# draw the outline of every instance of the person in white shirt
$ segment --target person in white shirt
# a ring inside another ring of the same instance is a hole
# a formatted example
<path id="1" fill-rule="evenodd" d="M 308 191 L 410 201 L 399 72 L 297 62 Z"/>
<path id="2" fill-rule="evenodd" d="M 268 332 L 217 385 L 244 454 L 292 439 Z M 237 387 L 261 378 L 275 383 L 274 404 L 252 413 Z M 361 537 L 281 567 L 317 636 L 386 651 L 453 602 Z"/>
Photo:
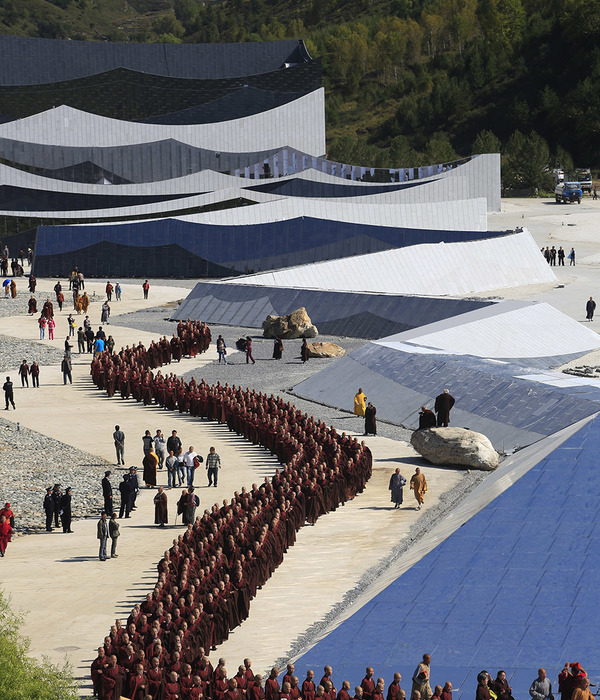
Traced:
<path id="1" fill-rule="evenodd" d="M 159 461 L 158 466 L 159 469 L 163 469 L 165 459 L 166 451 L 166 440 L 161 430 L 157 429 L 156 434 L 154 437 L 154 445 L 155 451 Z"/>
<path id="2" fill-rule="evenodd" d="M 183 459 L 187 475 L 187 483 L 188 487 L 193 487 L 194 475 L 195 470 L 199 464 L 203 459 L 194 451 L 194 447 L 190 446 L 187 452 L 183 455 Z"/>

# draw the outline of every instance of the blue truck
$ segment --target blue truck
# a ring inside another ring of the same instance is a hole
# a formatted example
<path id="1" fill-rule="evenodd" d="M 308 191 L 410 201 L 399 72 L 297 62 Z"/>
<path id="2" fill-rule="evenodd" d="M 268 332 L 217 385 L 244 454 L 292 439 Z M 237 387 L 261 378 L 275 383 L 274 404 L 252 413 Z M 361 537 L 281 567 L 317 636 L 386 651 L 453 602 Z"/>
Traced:
<path id="1" fill-rule="evenodd" d="M 555 188 L 555 197 L 556 203 L 570 203 L 574 202 L 581 203 L 582 195 L 582 190 L 581 183 L 577 182 L 559 182 Z"/>

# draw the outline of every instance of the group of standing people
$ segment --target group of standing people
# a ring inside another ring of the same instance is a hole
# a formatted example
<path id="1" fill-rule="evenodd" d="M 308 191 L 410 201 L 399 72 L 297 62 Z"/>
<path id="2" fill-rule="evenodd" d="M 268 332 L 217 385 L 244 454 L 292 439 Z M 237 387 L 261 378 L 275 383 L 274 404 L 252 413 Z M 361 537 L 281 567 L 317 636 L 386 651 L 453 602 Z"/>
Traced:
<path id="1" fill-rule="evenodd" d="M 123 399 L 132 397 L 146 405 L 156 403 L 170 410 L 177 408 L 182 412 L 189 412 L 193 396 L 185 391 L 181 380 L 174 375 L 163 375 L 160 370 L 154 375 L 153 370 L 175 361 L 180 361 L 184 353 L 192 356 L 205 351 L 209 346 L 211 338 L 208 325 L 198 322 L 178 323 L 178 335 L 174 335 L 170 342 L 164 336 L 158 343 L 153 340 L 147 350 L 142 344 L 124 347 L 117 353 L 98 351 L 95 355 L 91 367 L 92 378 L 99 388 L 105 389 L 111 397 L 118 391 Z"/>
<path id="2" fill-rule="evenodd" d="M 5 294 L 5 298 L 9 297 L 13 299 L 17 297 L 17 287 L 16 282 L 13 277 L 13 280 L 7 279 L 4 280 L 3 285 Z"/>
<path id="3" fill-rule="evenodd" d="M 424 503 L 424 497 L 428 489 L 427 481 L 425 475 L 421 473 L 421 469 L 417 466 L 408 486 L 413 492 L 417 503 L 416 510 L 420 510 Z M 398 467 L 390 478 L 388 489 L 391 493 L 391 502 L 394 503 L 394 508 L 397 509 L 403 504 L 403 488 L 407 483 L 405 478 L 401 473 Z"/>
<path id="4" fill-rule="evenodd" d="M 122 289 L 118 281 L 114 287 L 111 282 L 107 281 L 105 289 L 107 300 L 108 302 L 112 301 L 112 295 L 114 291 L 116 301 L 120 301 L 122 296 Z"/>
<path id="5" fill-rule="evenodd" d="M 376 409 L 371 402 L 367 402 L 367 398 L 362 389 L 360 387 L 354 397 L 354 407 L 353 411 L 354 415 L 364 417 L 365 420 L 364 431 L 365 436 L 371 434 L 376 436 L 377 434 Z"/>
<path id="6" fill-rule="evenodd" d="M 79 291 L 84 290 L 85 285 L 82 273 L 77 273 L 73 278 L 69 277 L 69 291 L 72 291 L 73 307 L 77 314 L 87 313 L 90 304 L 90 300 L 85 290 L 82 296 Z M 56 301 L 61 312 L 65 301 L 61 280 L 58 280 L 54 287 L 54 291 L 56 296 Z M 31 279 L 30 281 L 30 291 L 34 292 L 35 288 L 31 291 Z"/>
<path id="7" fill-rule="evenodd" d="M 29 379 L 31 376 L 32 387 L 39 388 L 39 379 L 40 369 L 37 361 L 33 361 L 31 365 L 29 365 L 26 359 L 23 359 L 18 371 L 22 387 L 29 387 Z"/>
<path id="8" fill-rule="evenodd" d="M 99 557 L 100 561 L 106 561 L 110 558 L 118 558 L 117 549 L 118 539 L 120 536 L 120 525 L 117 520 L 117 516 L 115 512 L 110 513 L 110 519 L 107 511 L 102 511 L 101 516 L 97 524 L 97 538 L 99 541 Z M 107 547 L 109 538 L 111 541 L 111 550 L 109 556 Z"/>
<path id="9" fill-rule="evenodd" d="M 435 412 L 422 405 L 419 415 L 419 423 L 418 430 L 421 430 L 436 427 L 448 427 L 450 420 L 450 412 L 455 403 L 455 399 L 450 393 L 449 389 L 445 388 L 442 393 L 437 396 L 435 400 L 434 407 Z"/>
<path id="10" fill-rule="evenodd" d="M 557 266 L 557 260 L 559 266 L 565 266 L 565 251 L 561 245 L 557 250 L 554 245 L 551 247 L 547 246 L 541 249 L 542 254 L 550 266 Z M 576 254 L 573 246 L 568 254 L 568 258 L 570 262 L 570 267 L 575 265 Z"/>
<path id="11" fill-rule="evenodd" d="M 273 359 L 278 360 L 282 359 L 284 348 L 283 340 L 279 337 L 274 338 L 273 356 L 272 354 Z M 303 364 L 309 360 L 310 356 L 309 349 L 306 338 L 302 338 L 302 342 L 300 350 L 300 357 Z"/>
<path id="12" fill-rule="evenodd" d="M 71 527 L 72 519 L 72 491 L 71 487 L 66 488 L 63 492 L 60 484 L 54 484 L 53 487 L 47 487 L 45 496 L 43 502 L 43 509 L 45 513 L 45 527 L 47 532 L 52 532 L 54 528 L 58 529 L 62 525 L 63 533 L 72 533 Z"/>

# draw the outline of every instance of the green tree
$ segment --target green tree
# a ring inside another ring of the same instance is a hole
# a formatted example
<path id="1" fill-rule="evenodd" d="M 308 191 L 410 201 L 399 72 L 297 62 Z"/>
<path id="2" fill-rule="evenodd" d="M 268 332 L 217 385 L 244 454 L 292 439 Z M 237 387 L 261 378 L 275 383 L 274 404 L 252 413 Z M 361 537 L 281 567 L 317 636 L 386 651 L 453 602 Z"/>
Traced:
<path id="1" fill-rule="evenodd" d="M 65 27 L 60 22 L 52 21 L 46 21 L 42 20 L 37 23 L 38 36 L 42 38 L 49 38 L 58 39 L 67 37 L 67 33 Z"/>
<path id="2" fill-rule="evenodd" d="M 175 0 L 174 7 L 174 11 L 175 17 L 183 23 L 185 27 L 199 14 L 198 6 L 195 0 Z"/>
<path id="3" fill-rule="evenodd" d="M 517 130 L 510 137 L 506 149 L 506 158 L 503 170 L 503 180 L 508 187 L 520 189 L 539 188 L 547 188 L 551 187 L 550 162 L 550 155 L 548 145 L 540 135 L 533 131 L 527 137 Z"/>
<path id="4" fill-rule="evenodd" d="M 501 143 L 497 136 L 491 130 L 485 130 L 478 133 L 472 147 L 472 154 L 499 153 L 501 152 Z"/>
<path id="5" fill-rule="evenodd" d="M 46 660 L 39 662 L 28 657 L 29 649 L 29 641 L 21 636 L 19 632 L 23 619 L 11 611 L 9 603 L 0 591 L 0 697 L 12 700 L 77 700 L 79 695 L 68 665 L 61 667 L 52 664 Z"/>
<path id="6" fill-rule="evenodd" d="M 556 150 L 555 166 L 562 168 L 566 172 L 568 176 L 574 173 L 575 168 L 573 159 L 570 153 L 565 149 L 559 145 Z"/>
<path id="7" fill-rule="evenodd" d="M 158 35 L 170 35 L 176 38 L 180 39 L 184 36 L 185 32 L 184 28 L 177 18 L 172 14 L 159 17 L 152 22 L 152 30 Z"/>
<path id="8" fill-rule="evenodd" d="M 443 132 L 439 131 L 434 133 L 427 143 L 426 148 L 426 155 L 428 164 L 433 164 L 449 162 L 457 159 L 457 155 L 453 148 L 448 135 Z"/>
<path id="9" fill-rule="evenodd" d="M 405 136 L 400 135 L 393 138 L 390 144 L 389 155 L 390 167 L 399 168 L 406 168 L 415 167 L 419 161 L 419 154 L 414 150 Z"/>
<path id="10" fill-rule="evenodd" d="M 498 0 L 497 4 L 497 8 L 499 15 L 502 34 L 507 45 L 511 46 L 520 41 L 526 24 L 525 13 L 521 0 Z"/>

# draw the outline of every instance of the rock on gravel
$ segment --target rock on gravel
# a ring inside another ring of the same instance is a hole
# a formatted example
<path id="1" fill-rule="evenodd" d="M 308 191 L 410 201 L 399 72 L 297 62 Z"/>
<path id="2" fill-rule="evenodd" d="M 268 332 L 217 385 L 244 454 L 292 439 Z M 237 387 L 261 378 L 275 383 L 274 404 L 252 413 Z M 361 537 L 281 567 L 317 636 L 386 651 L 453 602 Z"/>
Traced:
<path id="1" fill-rule="evenodd" d="M 486 471 L 494 470 L 498 465 L 498 454 L 487 437 L 480 433 L 462 428 L 450 427 L 439 427 L 414 431 L 410 441 L 414 449 L 432 464 L 441 465 L 463 466 Z"/>
<path id="2" fill-rule="evenodd" d="M 330 342 L 319 342 L 315 343 L 308 344 L 308 352 L 310 358 L 341 357 L 345 355 L 346 351 L 340 346 Z"/>
<path id="3" fill-rule="evenodd" d="M 295 339 L 303 337 L 312 338 L 318 336 L 318 330 L 313 324 L 305 308 L 301 307 L 287 315 L 280 316 L 274 315 L 268 315 L 262 325 L 264 338 L 270 338 Z"/>

